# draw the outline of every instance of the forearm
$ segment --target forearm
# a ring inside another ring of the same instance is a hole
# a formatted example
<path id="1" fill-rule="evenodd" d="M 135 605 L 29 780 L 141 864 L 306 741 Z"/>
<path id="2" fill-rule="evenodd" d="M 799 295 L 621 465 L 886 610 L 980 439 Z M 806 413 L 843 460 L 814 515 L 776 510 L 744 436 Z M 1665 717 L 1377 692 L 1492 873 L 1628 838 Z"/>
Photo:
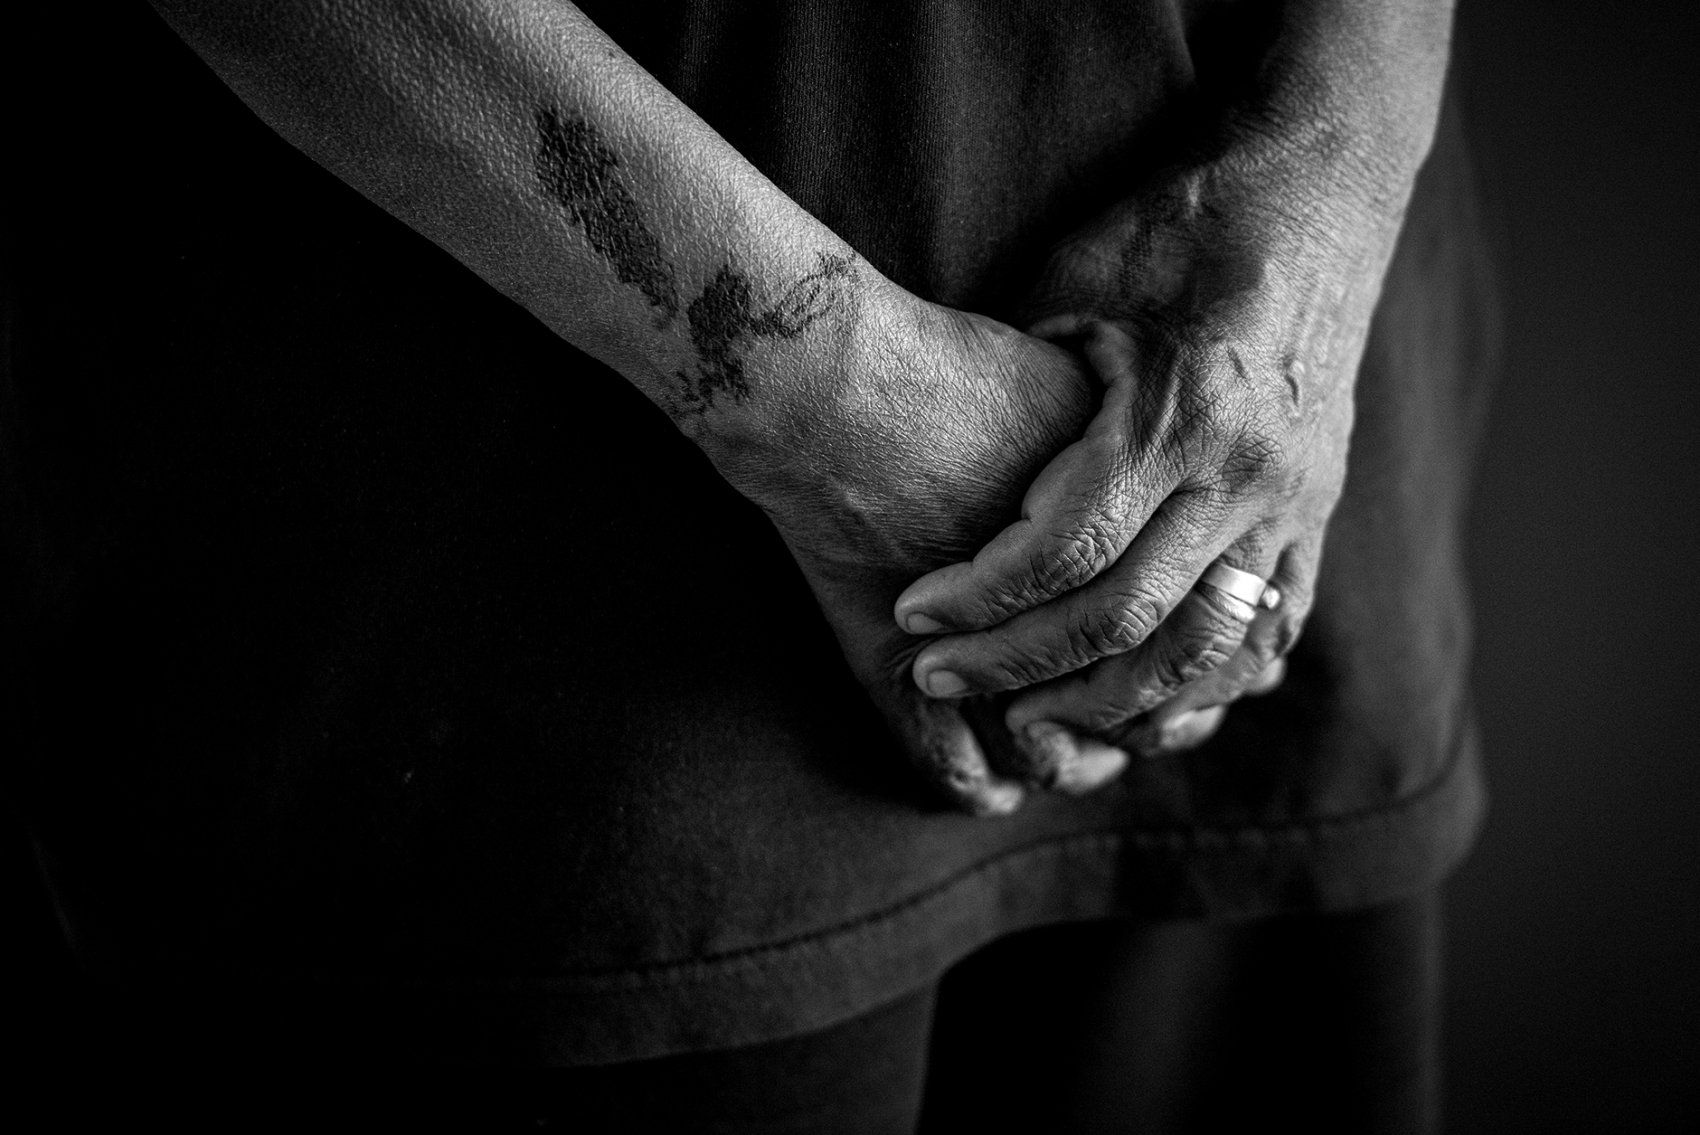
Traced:
<path id="1" fill-rule="evenodd" d="M 1226 23 L 1198 31 L 1198 97 L 1174 147 L 1116 205 L 1058 246 L 1029 305 L 1036 333 L 1077 336 L 1108 390 L 1082 445 L 1071 446 L 1040 474 L 1023 515 L 973 558 L 918 579 L 897 601 L 897 615 L 918 631 L 957 630 L 923 647 L 913 666 L 917 685 L 942 696 L 1032 688 L 1012 703 L 1006 722 L 1016 731 L 1063 722 L 1116 742 L 1130 724 L 1237 657 L 1229 678 L 1181 703 L 1188 710 L 1233 699 L 1297 640 L 1314 591 L 1327 523 L 1343 489 L 1359 361 L 1413 183 L 1432 143 L 1446 63 L 1449 5 L 1425 0 L 1291 0 L 1227 8 Z M 1197 590 L 1217 561 L 1275 586 L 1224 605 Z"/>
<path id="2" fill-rule="evenodd" d="M 1449 53 L 1453 0 L 1293 0 L 1283 5 L 1272 42 L 1249 90 L 1234 93 L 1225 114 L 1226 143 L 1233 146 L 1236 132 L 1260 135 L 1299 172 L 1309 175 L 1316 191 L 1363 199 L 1363 204 L 1401 215 L 1410 186 L 1432 143 Z"/>
<path id="3" fill-rule="evenodd" d="M 1048 335 L 1092 317 L 1136 320 L 1178 336 L 1222 340 L 1230 324 L 1262 343 L 1267 358 L 1299 381 L 1293 367 L 1350 381 L 1355 337 L 1341 341 L 1335 331 L 1360 328 L 1374 304 L 1418 172 L 1432 143 L 1449 49 L 1450 0 L 1293 0 L 1277 7 L 1278 20 L 1257 30 L 1234 24 L 1231 35 L 1205 48 L 1196 112 L 1159 175 L 1129 187 L 1129 197 L 1063 242 L 1031 296 L 1027 316 Z"/>
<path id="4" fill-rule="evenodd" d="M 314 3 L 156 1 L 163 15 L 257 114 L 291 142 L 522 304 L 564 338 L 616 369 L 709 447 L 814 400 L 830 400 L 835 374 L 872 301 L 890 287 L 839 239 L 792 202 L 571 6 L 537 0 L 318 0 Z"/>
<path id="5" fill-rule="evenodd" d="M 611 365 L 671 414 L 735 487 L 767 511 L 844 645 L 847 660 L 918 766 L 949 797 L 976 811 L 1009 809 L 1020 796 L 992 773 L 971 730 L 953 707 L 927 704 L 903 677 L 912 643 L 889 621 L 890 599 L 905 579 L 965 552 L 1015 506 L 1035 470 L 1080 429 L 1090 409 L 1091 385 L 1068 352 L 992 321 L 925 302 L 888 281 L 757 172 L 572 7 L 540 0 L 154 0 L 167 19 L 264 120 L 297 146 L 528 308 L 563 337 Z M 656 542 L 667 545 L 665 518 L 657 519 Z"/>

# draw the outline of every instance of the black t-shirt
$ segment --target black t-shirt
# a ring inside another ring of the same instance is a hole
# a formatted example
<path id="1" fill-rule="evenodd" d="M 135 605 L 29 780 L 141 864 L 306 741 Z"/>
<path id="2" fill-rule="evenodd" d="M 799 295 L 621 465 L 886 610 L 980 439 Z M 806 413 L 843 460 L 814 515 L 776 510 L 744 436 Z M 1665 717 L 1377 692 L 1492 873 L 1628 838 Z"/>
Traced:
<path id="1" fill-rule="evenodd" d="M 993 936 L 1044 922 L 1115 915 L 1222 917 L 1364 905 L 1432 884 L 1467 850 L 1482 804 L 1464 677 L 1469 625 L 1455 544 L 1485 377 L 1485 294 L 1459 141 L 1450 119 L 1419 186 L 1363 367 L 1347 491 L 1331 526 L 1316 607 L 1279 692 L 1234 706 L 1220 735 L 1198 754 L 1135 765 L 1118 785 L 1086 799 L 1036 798 L 1010 819 L 971 820 L 928 804 L 843 662 L 810 594 L 767 522 L 634 390 L 270 133 L 140 3 L 98 22 L 40 13 L 9 38 L 23 56 L 74 43 L 65 80 L 23 90 L 6 238 L 4 371 L 0 371 L 0 665 L 5 667 L 8 788 L 34 831 L 78 948 L 119 979 L 361 998 L 477 997 L 546 1059 L 601 1061 L 752 1041 L 825 1024 L 898 995 Z M 1170 118 L 1210 73 L 1209 4 L 590 4 L 590 15 L 776 183 L 895 281 L 938 302 L 1009 317 L 1052 243 L 1095 215 L 1168 154 Z"/>

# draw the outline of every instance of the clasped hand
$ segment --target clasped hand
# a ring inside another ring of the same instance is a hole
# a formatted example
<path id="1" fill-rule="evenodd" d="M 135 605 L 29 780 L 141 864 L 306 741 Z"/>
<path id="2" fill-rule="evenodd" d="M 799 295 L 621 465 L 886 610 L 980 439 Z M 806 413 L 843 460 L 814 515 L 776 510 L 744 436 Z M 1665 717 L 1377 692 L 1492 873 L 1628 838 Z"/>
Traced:
<path id="1" fill-rule="evenodd" d="M 1292 221 L 1206 207 L 1216 193 L 1209 172 L 1198 172 L 1119 209 L 1054 256 L 1038 303 L 1054 310 L 1034 324 L 1035 334 L 1075 340 L 1104 392 L 1086 432 L 1051 461 L 1026 491 L 1019 517 L 969 559 L 940 568 L 912 583 L 895 603 L 896 623 L 927 641 L 911 665 L 916 686 L 937 699 L 1015 692 L 1002 717 L 1021 759 L 1015 774 L 1034 784 L 1091 787 L 1121 766 L 1104 748 L 1150 755 L 1193 747 L 1209 737 L 1234 699 L 1274 688 L 1311 604 L 1326 523 L 1342 489 L 1352 414 L 1352 387 L 1389 242 L 1385 233 L 1336 227 L 1345 240 L 1277 239 Z M 1215 560 L 1270 581 L 1275 610 L 1250 605 L 1198 580 Z"/>
<path id="2" fill-rule="evenodd" d="M 1274 688 L 1311 604 L 1326 523 L 1342 489 L 1352 414 L 1352 384 L 1395 228 L 1262 214 L 1254 204 L 1225 209 L 1208 173 L 1195 173 L 1122 206 L 1057 251 L 1035 296 L 1033 333 L 1070 351 L 979 318 L 925 305 L 967 352 L 912 347 L 881 352 L 888 366 L 928 355 L 924 385 L 904 384 L 898 416 L 872 414 L 862 448 L 885 472 L 838 473 L 835 535 L 776 513 L 858 673 L 923 769 L 959 803 L 977 812 L 1010 811 L 1029 787 L 1088 792 L 1119 775 L 1132 757 L 1176 752 L 1207 740 L 1234 699 Z M 1272 582 L 1281 599 L 1274 610 L 1253 607 L 1198 581 L 1216 560 Z M 903 564 L 931 561 L 902 580 L 899 598 L 870 622 L 868 612 Z M 986 540 L 988 517 L 1011 516 L 1021 487 L 1019 517 Z"/>

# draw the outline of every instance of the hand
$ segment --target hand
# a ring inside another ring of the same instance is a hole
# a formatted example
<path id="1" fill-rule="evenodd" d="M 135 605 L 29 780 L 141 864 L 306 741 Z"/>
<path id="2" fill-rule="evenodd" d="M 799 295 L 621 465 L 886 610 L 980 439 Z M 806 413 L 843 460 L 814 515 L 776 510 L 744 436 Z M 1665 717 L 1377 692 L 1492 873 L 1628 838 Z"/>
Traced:
<path id="1" fill-rule="evenodd" d="M 975 702 L 942 702 L 923 696 L 909 680 L 911 665 L 922 644 L 890 622 L 895 595 L 916 575 L 965 556 L 1014 516 L 1023 489 L 1042 465 L 1083 429 L 1096 391 L 1074 354 L 989 319 L 927 304 L 883 281 L 873 286 L 874 328 L 839 353 L 843 379 L 832 395 L 782 411 L 783 428 L 763 430 L 763 440 L 708 452 L 733 485 L 765 509 L 792 550 L 842 644 L 851 667 L 927 779 L 959 806 L 980 814 L 1009 812 L 1021 802 L 1024 783 L 1084 791 L 1119 773 L 1126 756 L 1106 745 L 1075 752 L 1065 767 L 1016 755 L 995 707 Z"/>
<path id="2" fill-rule="evenodd" d="M 1143 750 L 1180 748 L 1204 738 L 1222 718 L 1218 706 L 1279 681 L 1277 661 L 1296 641 L 1309 606 L 1327 521 L 1342 488 L 1352 416 L 1352 383 L 1397 226 L 1397 216 L 1360 204 L 1375 196 L 1303 192 L 1253 163 L 1224 162 L 1171 175 L 1057 251 L 1046 274 L 1035 333 L 1077 337 L 1106 390 L 1101 408 L 1082 437 L 1045 468 L 1024 497 L 1022 516 L 973 557 L 916 580 L 895 605 L 896 621 L 914 634 L 944 634 L 917 654 L 912 672 L 918 687 L 945 698 L 1026 688 L 1009 706 L 1005 723 L 1033 748 L 1081 733 Z M 1197 580 L 1217 560 L 1272 581 L 1282 598 L 1278 611 L 1260 612 Z"/>

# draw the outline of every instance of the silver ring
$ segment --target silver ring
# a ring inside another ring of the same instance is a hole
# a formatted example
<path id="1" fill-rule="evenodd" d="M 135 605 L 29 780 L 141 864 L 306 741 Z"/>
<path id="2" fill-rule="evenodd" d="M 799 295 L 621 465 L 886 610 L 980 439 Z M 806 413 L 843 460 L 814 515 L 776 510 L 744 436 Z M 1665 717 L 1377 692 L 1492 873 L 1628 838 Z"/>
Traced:
<path id="1" fill-rule="evenodd" d="M 1281 599 L 1280 591 L 1255 574 L 1215 561 L 1207 568 L 1199 580 L 1199 584 L 1208 584 L 1233 602 L 1223 604 L 1237 617 L 1248 622 L 1255 617 L 1259 606 L 1272 611 L 1279 606 Z"/>

